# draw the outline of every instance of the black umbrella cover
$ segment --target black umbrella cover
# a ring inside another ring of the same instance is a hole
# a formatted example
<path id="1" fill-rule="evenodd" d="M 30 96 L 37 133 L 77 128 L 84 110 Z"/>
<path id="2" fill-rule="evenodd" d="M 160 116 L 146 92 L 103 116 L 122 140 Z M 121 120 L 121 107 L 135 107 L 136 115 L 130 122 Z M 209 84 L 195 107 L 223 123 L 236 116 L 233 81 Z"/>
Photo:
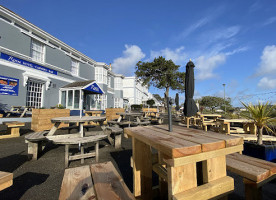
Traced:
<path id="1" fill-rule="evenodd" d="M 195 116 L 198 111 L 198 109 L 193 99 L 194 93 L 194 63 L 191 61 L 189 61 L 186 66 L 185 84 L 185 96 L 184 111 L 184 115 L 187 117 Z"/>

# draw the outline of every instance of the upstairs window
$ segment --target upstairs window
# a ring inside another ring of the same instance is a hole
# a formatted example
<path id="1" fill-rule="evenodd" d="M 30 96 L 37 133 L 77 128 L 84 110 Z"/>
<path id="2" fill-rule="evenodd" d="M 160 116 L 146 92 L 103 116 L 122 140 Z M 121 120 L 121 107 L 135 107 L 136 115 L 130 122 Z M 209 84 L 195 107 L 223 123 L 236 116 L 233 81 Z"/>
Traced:
<path id="1" fill-rule="evenodd" d="M 120 77 L 116 77 L 115 80 L 115 82 L 114 89 L 121 90 L 122 90 L 122 79 Z"/>
<path id="2" fill-rule="evenodd" d="M 71 65 L 71 71 L 72 75 L 74 75 L 78 76 L 79 74 L 79 62 L 73 59 L 72 58 Z"/>
<path id="3" fill-rule="evenodd" d="M 33 60 L 41 62 L 44 62 L 45 53 L 45 49 L 44 44 L 36 40 L 32 39 L 31 50 L 31 56 Z"/>
<path id="4" fill-rule="evenodd" d="M 111 88 L 111 78 L 112 77 L 108 76 L 108 87 Z"/>
<path id="5" fill-rule="evenodd" d="M 107 70 L 101 67 L 96 67 L 95 70 L 95 78 L 98 83 L 102 83 L 107 84 L 108 80 L 107 82 Z"/>

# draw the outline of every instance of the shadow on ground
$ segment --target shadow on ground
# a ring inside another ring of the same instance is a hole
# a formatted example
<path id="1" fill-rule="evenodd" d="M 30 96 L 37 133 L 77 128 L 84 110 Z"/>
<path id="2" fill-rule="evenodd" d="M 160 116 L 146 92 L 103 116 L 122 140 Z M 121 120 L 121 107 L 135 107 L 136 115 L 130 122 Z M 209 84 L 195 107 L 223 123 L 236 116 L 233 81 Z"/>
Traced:
<path id="1" fill-rule="evenodd" d="M 0 171 L 11 172 L 11 173 L 26 162 L 28 161 L 28 156 L 26 155 L 22 155 L 23 151 L 22 152 L 18 154 L 14 154 L 6 157 L 0 158 Z M 9 163 L 8 165 L 6 164 Z"/>
<path id="2" fill-rule="evenodd" d="M 14 178 L 12 186 L 0 192 L 0 197 L 1 199 L 10 200 L 14 200 L 19 199 L 23 196 L 26 191 L 33 187 L 37 185 L 39 185 L 46 181 L 49 176 L 49 174 L 41 174 L 39 173 L 27 172 L 18 177 Z"/>

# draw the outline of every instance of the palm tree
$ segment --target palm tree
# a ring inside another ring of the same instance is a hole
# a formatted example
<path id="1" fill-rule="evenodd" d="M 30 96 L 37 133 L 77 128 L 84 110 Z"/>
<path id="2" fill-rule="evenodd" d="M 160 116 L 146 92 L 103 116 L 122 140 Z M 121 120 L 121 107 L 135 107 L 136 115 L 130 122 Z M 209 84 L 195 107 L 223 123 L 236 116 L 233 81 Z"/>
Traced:
<path id="1" fill-rule="evenodd" d="M 275 109 L 275 105 L 270 105 L 268 101 L 264 104 L 260 102 L 256 105 L 255 106 L 250 103 L 248 105 L 242 102 L 241 102 L 249 112 L 249 115 L 246 115 L 245 117 L 254 121 L 256 126 L 257 126 L 257 142 L 259 145 L 263 144 L 262 137 L 263 133 L 263 129 L 264 127 L 267 131 L 272 132 L 272 130 L 267 126 L 273 122 L 276 122 L 276 118 L 272 118 L 271 115 L 274 109 Z"/>

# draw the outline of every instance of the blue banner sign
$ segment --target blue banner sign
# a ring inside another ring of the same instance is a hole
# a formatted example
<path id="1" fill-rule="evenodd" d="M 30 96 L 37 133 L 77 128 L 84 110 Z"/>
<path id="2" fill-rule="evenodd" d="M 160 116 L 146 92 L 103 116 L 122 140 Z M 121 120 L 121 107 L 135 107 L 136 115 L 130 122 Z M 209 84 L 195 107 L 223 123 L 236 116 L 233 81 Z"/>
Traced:
<path id="1" fill-rule="evenodd" d="M 90 85 L 87 87 L 83 89 L 86 90 L 99 94 L 103 94 L 104 93 L 96 83 L 94 83 Z"/>
<path id="2" fill-rule="evenodd" d="M 41 66 L 34 63 L 29 62 L 15 57 L 13 56 L 8 55 L 4 53 L 1 53 L 1 58 L 8 61 L 18 64 L 28 67 L 38 70 L 52 74 L 57 75 L 57 71 Z"/>
<path id="3" fill-rule="evenodd" d="M 18 96 L 18 91 L 19 79 L 9 77 L 1 76 L 0 74 L 0 95 L 5 95 Z"/>

